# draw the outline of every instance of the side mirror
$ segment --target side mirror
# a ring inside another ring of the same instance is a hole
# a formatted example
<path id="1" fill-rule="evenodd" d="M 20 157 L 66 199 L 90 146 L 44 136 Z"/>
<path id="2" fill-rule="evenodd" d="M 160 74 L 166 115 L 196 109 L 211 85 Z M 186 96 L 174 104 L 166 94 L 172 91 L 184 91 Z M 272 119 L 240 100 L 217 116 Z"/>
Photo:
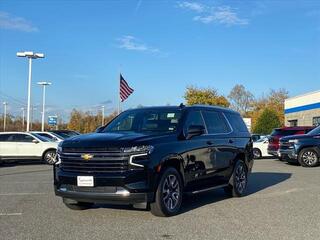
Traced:
<path id="1" fill-rule="evenodd" d="M 199 136 L 205 133 L 205 127 L 201 125 L 191 125 L 190 127 L 189 125 L 188 131 L 186 137 L 186 139 L 190 139 L 195 136 Z"/>
<path id="2" fill-rule="evenodd" d="M 95 131 L 96 133 L 100 133 L 104 128 L 106 126 L 102 126 L 98 127 Z"/>
<path id="3" fill-rule="evenodd" d="M 40 142 L 38 140 L 34 139 L 33 138 L 32 143 L 38 144 Z"/>

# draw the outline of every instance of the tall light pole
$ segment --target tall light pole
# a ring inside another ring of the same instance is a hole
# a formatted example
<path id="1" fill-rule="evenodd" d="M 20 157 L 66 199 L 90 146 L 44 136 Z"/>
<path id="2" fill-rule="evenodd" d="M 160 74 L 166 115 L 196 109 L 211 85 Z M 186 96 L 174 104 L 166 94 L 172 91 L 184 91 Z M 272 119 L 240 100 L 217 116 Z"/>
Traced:
<path id="1" fill-rule="evenodd" d="M 4 116 L 3 121 L 4 121 L 3 126 L 3 130 L 5 133 L 6 129 L 6 122 L 7 108 L 7 102 L 3 102 L 4 110 Z"/>
<path id="2" fill-rule="evenodd" d="M 22 129 L 24 130 L 25 116 L 25 109 L 23 108 L 21 108 L 22 112 Z"/>
<path id="3" fill-rule="evenodd" d="M 26 131 L 29 131 L 30 121 L 30 113 L 31 95 L 31 88 L 32 70 L 32 59 L 43 58 L 44 58 L 44 54 L 42 53 L 36 53 L 29 51 L 25 52 L 17 52 L 17 56 L 20 57 L 27 57 L 29 60 L 29 66 L 28 83 L 28 96 L 27 113 L 27 127 Z"/>
<path id="4" fill-rule="evenodd" d="M 105 112 L 105 106 L 102 106 L 102 126 L 104 126 L 104 122 Z"/>
<path id="5" fill-rule="evenodd" d="M 38 82 L 37 84 L 43 87 L 43 95 L 42 110 L 42 123 L 41 130 L 43 133 L 44 129 L 44 125 L 45 113 L 45 100 L 46 86 L 48 86 L 52 84 L 49 82 Z"/>

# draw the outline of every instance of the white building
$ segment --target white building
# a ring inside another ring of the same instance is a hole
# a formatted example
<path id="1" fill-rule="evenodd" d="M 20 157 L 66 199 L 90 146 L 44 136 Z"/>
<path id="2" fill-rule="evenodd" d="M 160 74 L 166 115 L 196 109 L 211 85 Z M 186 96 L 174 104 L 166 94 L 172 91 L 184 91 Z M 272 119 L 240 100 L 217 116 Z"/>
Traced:
<path id="1" fill-rule="evenodd" d="M 285 102 L 285 126 L 315 126 L 320 125 L 320 90 L 314 92 L 308 93 L 294 97 L 286 99 Z"/>

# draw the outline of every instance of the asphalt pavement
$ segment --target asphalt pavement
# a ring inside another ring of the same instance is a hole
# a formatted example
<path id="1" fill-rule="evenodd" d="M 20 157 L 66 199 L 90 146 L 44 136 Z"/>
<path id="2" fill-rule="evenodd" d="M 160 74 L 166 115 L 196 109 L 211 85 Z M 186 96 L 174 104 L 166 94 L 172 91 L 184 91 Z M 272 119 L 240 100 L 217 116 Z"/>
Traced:
<path id="1" fill-rule="evenodd" d="M 291 165 L 272 159 L 262 159 L 255 161 L 253 172 L 250 177 L 247 196 L 240 198 L 227 198 L 221 189 L 186 198 L 183 203 L 182 213 L 177 216 L 169 218 L 159 218 L 144 210 L 138 210 L 124 206 L 98 205 L 88 210 L 82 211 L 75 211 L 67 209 L 59 198 L 54 195 L 52 180 L 52 168 L 46 165 L 38 164 L 13 164 L 0 166 L 0 239 L 140 239 L 212 239 L 255 239 L 320 239 L 320 167 L 309 169 Z"/>

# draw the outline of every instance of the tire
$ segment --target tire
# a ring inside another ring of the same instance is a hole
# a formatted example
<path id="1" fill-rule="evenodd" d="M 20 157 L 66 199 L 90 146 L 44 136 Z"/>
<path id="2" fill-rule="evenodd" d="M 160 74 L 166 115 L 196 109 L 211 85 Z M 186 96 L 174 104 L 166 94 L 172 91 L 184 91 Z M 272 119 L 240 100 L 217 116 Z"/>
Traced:
<path id="1" fill-rule="evenodd" d="M 236 162 L 232 175 L 229 181 L 229 185 L 226 187 L 224 187 L 224 190 L 227 195 L 231 197 L 241 197 L 245 195 L 246 187 L 247 189 L 248 179 L 248 171 L 246 166 L 242 160 L 240 160 Z"/>
<path id="2" fill-rule="evenodd" d="M 93 206 L 93 203 L 82 202 L 72 203 L 67 203 L 64 199 L 63 201 L 66 207 L 72 210 L 84 210 L 88 209 Z"/>
<path id="3" fill-rule="evenodd" d="M 261 150 L 257 148 L 253 148 L 253 153 L 254 159 L 257 159 L 262 157 L 262 155 Z"/>
<path id="4" fill-rule="evenodd" d="M 169 167 L 162 173 L 159 183 L 157 187 L 155 198 L 155 202 L 150 204 L 151 213 L 156 216 L 165 217 L 173 216 L 179 213 L 182 201 L 183 191 L 183 186 L 181 177 L 179 173 L 175 168 Z"/>
<path id="5" fill-rule="evenodd" d="M 318 151 L 314 148 L 306 148 L 301 150 L 298 156 L 298 160 L 301 166 L 306 167 L 314 167 L 319 165 L 319 161 L 320 155 Z"/>
<path id="6" fill-rule="evenodd" d="M 48 164 L 51 165 L 53 165 L 56 161 L 56 150 L 48 150 L 44 153 L 43 157 L 43 161 Z"/>

